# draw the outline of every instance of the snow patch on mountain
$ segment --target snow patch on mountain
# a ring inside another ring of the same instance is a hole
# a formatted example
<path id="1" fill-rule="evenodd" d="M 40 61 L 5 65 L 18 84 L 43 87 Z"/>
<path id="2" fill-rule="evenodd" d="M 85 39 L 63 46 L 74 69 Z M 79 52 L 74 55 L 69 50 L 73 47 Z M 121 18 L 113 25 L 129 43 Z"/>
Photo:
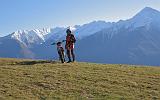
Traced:
<path id="1" fill-rule="evenodd" d="M 50 28 L 46 28 L 39 30 L 40 29 L 30 30 L 22 30 L 14 32 L 11 37 L 25 44 L 39 44 L 43 43 L 47 41 L 58 41 L 64 39 L 65 39 L 66 33 L 66 29 L 69 28 L 70 28 L 75 35 L 77 39 L 82 39 L 88 36 L 92 35 L 96 33 L 100 33 L 110 32 L 106 35 L 109 36 L 111 38 L 120 30 L 125 28 L 126 29 L 130 30 L 130 31 L 135 29 L 139 27 L 145 26 L 146 28 L 146 30 L 150 28 L 150 26 L 153 22 L 157 22 L 156 26 L 159 26 L 160 28 L 160 12 L 151 8 L 147 7 L 142 10 L 136 15 L 132 18 L 127 20 L 119 20 L 121 21 L 110 23 L 112 22 L 98 21 L 93 21 L 93 22 L 82 25 L 76 25 L 72 27 L 62 27 Z"/>
<path id="2" fill-rule="evenodd" d="M 154 25 L 160 28 L 160 12 L 156 10 L 149 7 L 147 7 L 143 9 L 137 14 L 133 17 L 127 20 L 121 20 L 117 22 L 112 23 L 111 27 L 105 29 L 100 32 L 102 33 L 109 32 L 108 35 L 110 35 L 112 38 L 114 35 L 115 34 L 121 30 L 126 29 L 129 31 L 135 30 L 137 28 L 141 27 L 145 27 L 147 31 L 148 30 L 150 30 L 148 29 L 152 26 L 150 25 Z"/>
<path id="3" fill-rule="evenodd" d="M 108 23 L 104 21 L 93 21 L 95 22 L 90 22 L 92 23 L 85 24 L 81 26 L 77 26 L 77 29 L 75 31 L 76 36 L 81 39 L 82 38 L 93 34 L 97 32 L 102 30 L 103 29 L 110 27 L 112 23 Z"/>
<path id="4" fill-rule="evenodd" d="M 62 27 L 55 27 L 57 28 L 52 28 L 50 32 L 50 33 L 45 36 L 46 41 L 49 40 L 54 40 L 52 41 L 58 40 L 64 36 L 65 36 L 66 33 L 65 32 L 66 28 Z"/>
<path id="5" fill-rule="evenodd" d="M 12 32 L 11 38 L 17 40 L 22 43 L 27 45 L 28 44 L 40 44 L 41 42 L 45 42 L 45 36 L 50 33 L 51 29 L 47 28 L 45 30 L 45 28 L 41 30 L 37 29 L 31 30 L 19 30 L 13 33 Z"/>
<path id="6" fill-rule="evenodd" d="M 147 7 L 143 9 L 137 14 L 132 18 L 124 21 L 122 20 L 120 20 L 117 24 L 117 26 L 121 26 L 122 28 L 122 26 L 129 29 L 130 28 L 134 29 L 140 27 L 147 26 L 145 27 L 150 27 L 151 24 L 157 22 L 155 23 L 159 23 L 160 21 L 160 12 L 156 10 L 149 7 Z M 160 26 L 160 24 L 158 25 L 155 26 Z"/>

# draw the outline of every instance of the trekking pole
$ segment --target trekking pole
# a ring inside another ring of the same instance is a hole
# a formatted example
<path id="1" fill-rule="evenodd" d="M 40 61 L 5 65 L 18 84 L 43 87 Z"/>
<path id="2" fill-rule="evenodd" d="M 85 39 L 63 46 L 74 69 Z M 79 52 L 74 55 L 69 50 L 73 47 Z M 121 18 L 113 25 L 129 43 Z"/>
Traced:
<path id="1" fill-rule="evenodd" d="M 50 45 L 55 45 L 59 42 L 55 42 Z M 62 40 L 61 42 L 64 43 L 62 42 L 66 42 L 66 40 Z"/>
<path id="2" fill-rule="evenodd" d="M 56 45 L 58 43 L 53 43 L 50 45 Z"/>
<path id="3" fill-rule="evenodd" d="M 62 44 L 64 42 L 66 42 L 66 40 L 62 40 Z"/>

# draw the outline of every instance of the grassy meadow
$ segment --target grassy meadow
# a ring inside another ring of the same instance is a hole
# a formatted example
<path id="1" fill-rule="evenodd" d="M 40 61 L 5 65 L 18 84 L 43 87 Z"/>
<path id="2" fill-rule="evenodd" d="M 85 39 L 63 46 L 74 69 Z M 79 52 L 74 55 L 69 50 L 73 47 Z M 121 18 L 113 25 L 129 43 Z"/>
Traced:
<path id="1" fill-rule="evenodd" d="M 62 64 L 58 62 L 52 61 L 38 61 L 28 60 L 20 59 L 22 60 L 14 59 L 7 59 L 1 58 L 0 61 L 0 100 L 160 100 L 160 67 L 154 67 L 126 65 L 97 64 L 91 63 L 79 63 L 79 62 L 67 64 Z"/>

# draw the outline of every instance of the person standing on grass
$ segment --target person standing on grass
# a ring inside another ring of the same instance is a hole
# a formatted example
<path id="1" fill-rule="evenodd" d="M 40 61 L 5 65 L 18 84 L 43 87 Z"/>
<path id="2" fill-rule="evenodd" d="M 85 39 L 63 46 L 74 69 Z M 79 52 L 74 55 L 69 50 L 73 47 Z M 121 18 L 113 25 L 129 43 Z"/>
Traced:
<path id="1" fill-rule="evenodd" d="M 67 63 L 69 63 L 73 61 L 74 63 L 75 59 L 74 49 L 74 45 L 76 41 L 75 37 L 70 29 L 67 29 L 66 33 L 67 33 L 66 39 L 66 43 L 65 47 L 67 51 L 67 55 L 69 60 Z M 72 57 L 73 60 L 71 60 L 71 55 Z"/>

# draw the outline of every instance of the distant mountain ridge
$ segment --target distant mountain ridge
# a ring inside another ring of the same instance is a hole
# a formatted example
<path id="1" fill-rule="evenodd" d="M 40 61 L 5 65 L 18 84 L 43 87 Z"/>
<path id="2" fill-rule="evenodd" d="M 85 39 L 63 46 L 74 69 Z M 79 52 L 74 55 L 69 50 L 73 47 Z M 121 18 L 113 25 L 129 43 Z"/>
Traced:
<path id="1" fill-rule="evenodd" d="M 130 19 L 126 20 L 121 20 L 117 22 L 112 23 L 103 21 L 96 21 L 86 24 L 80 26 L 78 25 L 73 26 L 74 32 L 77 39 L 76 48 L 76 52 L 78 61 L 84 61 L 102 63 L 113 63 L 136 64 L 159 65 L 160 65 L 159 58 L 160 60 L 160 12 L 156 10 L 149 7 L 146 7 L 137 14 Z M 23 58 L 46 59 L 53 59 L 57 58 L 57 53 L 53 46 L 45 46 L 48 45 L 55 41 L 65 39 L 66 33 L 67 28 L 59 27 L 56 28 L 51 28 L 39 30 L 33 30 L 27 31 L 27 30 L 15 32 L 7 36 L 0 38 L 0 57 L 8 57 Z"/>
<path id="2" fill-rule="evenodd" d="M 80 40 L 78 44 L 77 51 L 80 57 L 78 57 L 80 61 L 85 61 L 101 63 L 115 63 L 120 64 L 118 63 L 129 64 L 137 64 L 156 65 L 160 65 L 159 58 L 160 60 L 160 12 L 148 7 L 146 8 L 145 8 L 132 18 L 127 20 L 121 21 L 118 22 L 113 24 L 112 26 L 94 34 L 87 38 L 84 38 L 81 42 Z M 81 52 L 81 51 L 85 51 L 86 52 Z"/>
<path id="3" fill-rule="evenodd" d="M 58 27 L 54 28 L 46 28 L 42 29 L 26 30 L 19 30 L 7 36 L 10 36 L 10 38 L 14 39 L 24 44 L 40 44 L 49 40 L 54 41 L 54 40 L 58 40 L 65 37 L 66 36 L 66 32 L 65 32 L 67 28 L 61 27 Z M 76 25 L 74 26 L 77 39 L 78 38 L 82 38 L 86 36 L 88 36 L 105 28 L 110 26 L 111 23 L 108 23 L 104 21 L 95 21 L 87 24 L 85 24 L 81 26 Z M 81 34 L 78 34 L 79 33 Z"/>

